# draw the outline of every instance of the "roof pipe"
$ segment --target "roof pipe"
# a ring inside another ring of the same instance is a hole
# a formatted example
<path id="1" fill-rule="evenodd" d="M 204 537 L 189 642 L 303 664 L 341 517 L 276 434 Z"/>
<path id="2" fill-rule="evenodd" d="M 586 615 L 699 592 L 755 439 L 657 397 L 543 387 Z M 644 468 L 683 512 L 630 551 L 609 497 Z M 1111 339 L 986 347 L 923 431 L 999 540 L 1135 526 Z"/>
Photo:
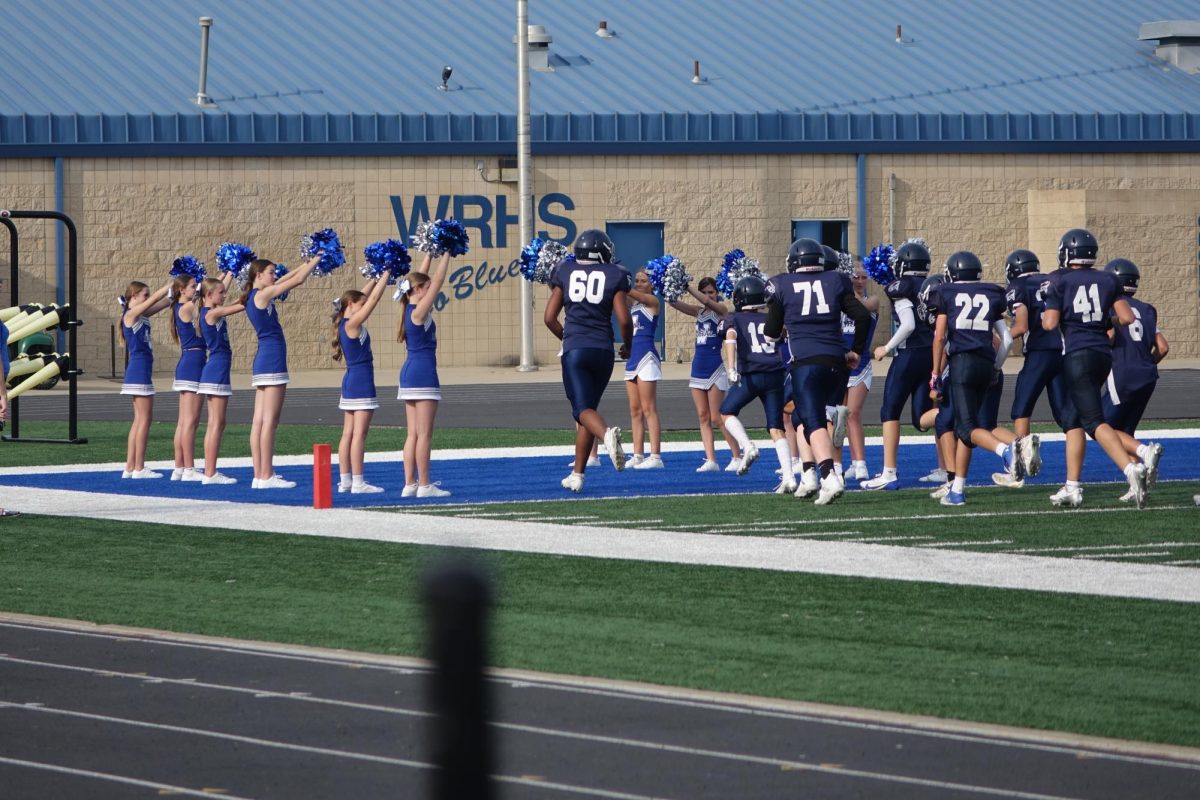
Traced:
<path id="1" fill-rule="evenodd" d="M 518 102 L 517 125 L 517 145 L 520 243 L 522 247 L 533 238 L 530 105 L 528 5 L 527 0 L 517 0 L 516 6 L 517 16 L 517 96 Z M 534 355 L 533 322 L 533 289 L 531 281 L 520 281 L 521 332 L 519 372 L 529 372 L 538 370 Z"/>
<path id="2" fill-rule="evenodd" d="M 205 16 L 198 19 L 201 30 L 201 38 L 198 91 L 194 101 L 199 107 L 214 107 L 216 104 L 206 92 L 209 42 L 210 30 L 213 23 L 213 18 Z"/>

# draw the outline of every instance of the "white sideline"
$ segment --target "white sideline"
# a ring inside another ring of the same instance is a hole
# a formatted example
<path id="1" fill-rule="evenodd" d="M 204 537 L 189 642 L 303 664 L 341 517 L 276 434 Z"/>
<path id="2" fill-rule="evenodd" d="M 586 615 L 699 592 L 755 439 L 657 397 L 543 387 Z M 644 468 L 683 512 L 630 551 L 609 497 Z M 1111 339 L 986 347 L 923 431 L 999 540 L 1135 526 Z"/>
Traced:
<path id="1" fill-rule="evenodd" d="M 574 455 L 573 445 L 550 445 L 545 446 L 486 448 L 466 448 L 435 450 L 431 457 L 433 461 L 470 459 L 551 456 L 569 458 Z M 124 469 L 122 461 L 96 464 L 2 467 L 0 475 L 25 474 L 33 470 L 47 474 L 58 474 L 70 472 L 118 472 Z M 1200 439 L 1200 428 L 1146 430 L 1144 441 L 1183 439 Z M 701 453 L 703 448 L 699 442 L 668 442 L 661 445 L 663 453 Z M 272 462 L 277 466 L 304 466 L 313 464 L 312 454 L 275 456 Z M 404 461 L 402 451 L 379 451 L 365 453 L 365 462 L 371 463 Z M 903 435 L 899 441 L 902 446 L 932 446 L 931 435 Z M 221 458 L 220 466 L 230 468 L 244 468 L 253 466 L 251 457 Z M 174 461 L 160 460 L 146 463 L 146 467 L 155 470 L 172 470 Z M 1042 442 L 1058 442 L 1066 439 L 1063 433 L 1047 433 L 1038 435 Z M 865 444 L 869 446 L 882 446 L 882 437 L 866 437 Z M 771 450 L 772 446 L 768 440 L 753 440 L 764 450 Z M 718 442 L 715 449 L 727 451 L 729 447 L 723 442 Z M 333 464 L 339 463 L 335 444 L 331 459 Z M 195 463 L 196 469 L 203 469 L 203 458 L 196 458 Z"/>
<path id="2" fill-rule="evenodd" d="M 185 535 L 189 528 L 218 528 L 505 551 L 768 570 L 1195 603 L 1200 603 L 1200 570 L 1179 567 L 1004 554 L 996 554 L 805 539 L 713 535 L 661 530 L 640 530 L 499 520 L 459 519 L 451 517 L 345 509 L 316 510 L 302 507 L 120 495 L 6 486 L 5 504 L 65 516 L 175 525 Z"/>

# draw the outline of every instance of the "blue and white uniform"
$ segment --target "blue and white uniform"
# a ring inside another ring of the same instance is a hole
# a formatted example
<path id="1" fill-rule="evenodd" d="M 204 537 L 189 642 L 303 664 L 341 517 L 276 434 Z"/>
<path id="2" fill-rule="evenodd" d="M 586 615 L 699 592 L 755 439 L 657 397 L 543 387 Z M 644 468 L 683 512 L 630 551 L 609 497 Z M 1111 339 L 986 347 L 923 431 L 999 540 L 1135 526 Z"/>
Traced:
<path id="1" fill-rule="evenodd" d="M 173 313 L 175 327 L 178 334 L 181 353 L 175 372 L 172 390 L 179 391 L 198 392 L 202 373 L 206 360 L 205 340 L 197 333 L 195 323 L 184 322 L 179 314 L 183 304 L 174 306 Z"/>
<path id="2" fill-rule="evenodd" d="M 563 353 L 562 360 L 564 388 L 576 422 L 583 411 L 596 409 L 611 377 L 613 366 L 613 335 L 611 321 L 614 298 L 618 292 L 628 292 L 632 287 L 632 275 L 618 264 L 592 263 L 587 264 L 566 260 L 556 266 L 548 284 L 561 290 L 565 312 L 563 327 Z"/>
<path id="3" fill-rule="evenodd" d="M 656 348 L 655 339 L 657 315 L 640 302 L 634 302 L 631 311 L 633 335 L 630 345 L 630 353 L 626 363 L 624 379 L 630 381 L 637 379 L 651 382 L 660 380 L 662 376 L 660 356 Z"/>
<path id="4" fill-rule="evenodd" d="M 720 350 L 721 346 L 717 331 L 721 318 L 712 310 L 705 308 L 698 313 L 695 323 L 696 342 L 689 383 L 689 388 L 705 390 L 715 387 L 723 391 L 728 390 L 728 381 L 722 361 Z"/>
<path id="5" fill-rule="evenodd" d="M 227 326 L 227 317 L 220 317 L 216 323 L 210 325 L 207 321 L 207 314 L 210 309 L 202 308 L 200 315 L 200 327 L 207 350 L 208 356 L 201 375 L 198 390 L 199 394 L 228 397 L 232 395 L 230 376 L 232 355 Z"/>
<path id="6" fill-rule="evenodd" d="M 1103 396 L 1105 419 L 1110 425 L 1133 436 L 1154 391 L 1159 375 L 1152 352 L 1159 332 L 1156 307 L 1125 295 L 1136 319 L 1132 325 L 1116 327 L 1112 344 L 1112 366 Z"/>
<path id="7" fill-rule="evenodd" d="M 717 328 L 723 342 L 728 330 L 734 330 L 737 355 L 736 362 L 740 380 L 730 387 L 720 408 L 720 414 L 727 416 L 737 416 L 741 410 L 755 398 L 762 400 L 767 430 L 783 430 L 784 387 L 786 371 L 777 351 L 776 343 L 766 338 L 764 331 L 767 314 L 761 311 L 738 311 L 723 319 Z"/>
<path id="8" fill-rule="evenodd" d="M 346 368 L 341 387 L 340 410 L 347 411 L 372 410 L 379 408 L 374 379 L 374 367 L 370 336 L 365 325 L 361 326 L 359 335 L 352 339 L 346 332 L 347 320 L 343 319 L 338 324 L 338 337 Z"/>
<path id="9" fill-rule="evenodd" d="M 948 356 L 950 392 L 955 432 L 959 440 L 969 447 L 975 447 L 970 438 L 972 431 L 979 428 L 992 429 L 996 424 L 984 425 L 982 412 L 989 391 L 994 385 L 998 354 L 993 344 L 993 325 L 1003 317 L 1007 307 L 1005 290 L 996 284 L 976 281 L 946 283 L 937 288 L 930 300 L 938 315 L 946 315 L 946 351 Z"/>
<path id="10" fill-rule="evenodd" d="M 125 325 L 123 315 L 121 319 L 122 333 L 125 340 L 128 358 L 121 391 L 121 395 L 146 396 L 154 396 L 155 390 L 152 379 L 153 365 L 153 354 L 151 338 L 151 326 L 147 317 L 139 317 L 132 326 Z"/>
<path id="11" fill-rule="evenodd" d="M 0 322 L 0 360 L 3 366 L 3 378 L 6 380 L 11 366 L 7 346 L 9 331 L 3 322 Z"/>
<path id="12" fill-rule="evenodd" d="M 850 372 L 846 388 L 852 388 L 859 385 L 865 385 L 866 389 L 870 391 L 873 375 L 872 360 L 867 353 L 860 361 L 859 365 Z M 843 313 L 841 317 L 843 338 L 846 350 L 850 350 L 854 342 L 856 330 L 854 321 Z M 867 337 L 868 344 L 873 340 L 878 320 L 878 312 L 871 312 L 871 320 Z"/>
<path id="13" fill-rule="evenodd" d="M 245 313 L 258 337 L 258 348 L 253 361 L 252 370 L 252 386 L 287 385 L 290 381 L 287 366 L 287 349 L 286 342 L 276 309 L 276 300 L 271 300 L 266 309 L 259 309 L 254 302 L 259 289 L 255 288 L 250 291 L 245 306 Z"/>
<path id="14" fill-rule="evenodd" d="M 1063 340 L 1060 331 L 1045 331 L 1042 325 L 1042 315 L 1046 308 L 1045 293 L 1048 289 L 1047 275 L 1034 272 L 1019 276 L 1008 284 L 1007 300 L 1011 317 L 1016 318 L 1016 309 L 1023 306 L 1027 309 L 1029 331 L 1023 336 L 1024 363 L 1017 377 L 1011 414 L 1013 420 L 1031 417 L 1042 391 L 1047 391 L 1051 411 L 1056 422 L 1064 431 L 1080 427 L 1078 415 L 1072 402 L 1063 369 Z"/>
<path id="15" fill-rule="evenodd" d="M 407 356 L 399 375 L 398 400 L 431 400 L 440 401 L 441 397 L 436 358 L 436 328 L 431 311 L 422 326 L 413 322 L 412 315 L 417 305 L 409 303 L 405 312 L 404 321 L 405 341 Z"/>

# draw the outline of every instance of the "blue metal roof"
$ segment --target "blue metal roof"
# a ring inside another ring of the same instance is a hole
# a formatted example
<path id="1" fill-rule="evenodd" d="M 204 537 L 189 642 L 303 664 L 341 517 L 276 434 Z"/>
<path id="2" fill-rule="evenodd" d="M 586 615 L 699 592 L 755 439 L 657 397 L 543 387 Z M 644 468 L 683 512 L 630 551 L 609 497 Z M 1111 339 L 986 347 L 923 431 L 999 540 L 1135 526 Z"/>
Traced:
<path id="1" fill-rule="evenodd" d="M 1141 22 L 1200 17 L 1195 0 L 1067 0 L 845 1 L 836 3 L 699 0 L 530 0 L 530 23 L 544 25 L 552 36 L 552 73 L 531 72 L 532 133 L 536 153 L 1200 150 L 1200 75 L 1193 76 L 1153 57 L 1153 43 L 1136 39 Z M 371 0 L 121 0 L 16 0 L 6 4 L 0 27 L 0 155 L 505 153 L 515 151 L 515 1 L 463 0 L 439 6 Z M 207 89 L 217 104 L 212 110 L 196 107 L 200 16 L 213 16 Z M 437 90 L 442 64 L 455 66 L 449 93 Z M 600 18 L 617 34 L 609 40 L 594 35 Z M 705 84 L 692 85 L 692 60 L 699 59 Z"/>

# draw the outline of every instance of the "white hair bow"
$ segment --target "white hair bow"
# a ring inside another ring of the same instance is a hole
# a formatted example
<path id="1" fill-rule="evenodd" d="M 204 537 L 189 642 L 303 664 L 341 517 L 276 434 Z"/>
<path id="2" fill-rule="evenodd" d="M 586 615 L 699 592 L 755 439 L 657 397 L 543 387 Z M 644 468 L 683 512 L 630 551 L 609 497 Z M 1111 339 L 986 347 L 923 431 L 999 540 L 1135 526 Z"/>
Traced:
<path id="1" fill-rule="evenodd" d="M 334 314 L 341 313 L 343 308 L 342 300 L 339 296 L 339 298 L 335 298 L 332 302 L 332 306 Z"/>
<path id="2" fill-rule="evenodd" d="M 403 278 L 398 281 L 396 289 L 393 295 L 393 300 L 398 301 L 405 295 L 411 291 L 412 286 L 410 280 L 407 278 Z"/>

